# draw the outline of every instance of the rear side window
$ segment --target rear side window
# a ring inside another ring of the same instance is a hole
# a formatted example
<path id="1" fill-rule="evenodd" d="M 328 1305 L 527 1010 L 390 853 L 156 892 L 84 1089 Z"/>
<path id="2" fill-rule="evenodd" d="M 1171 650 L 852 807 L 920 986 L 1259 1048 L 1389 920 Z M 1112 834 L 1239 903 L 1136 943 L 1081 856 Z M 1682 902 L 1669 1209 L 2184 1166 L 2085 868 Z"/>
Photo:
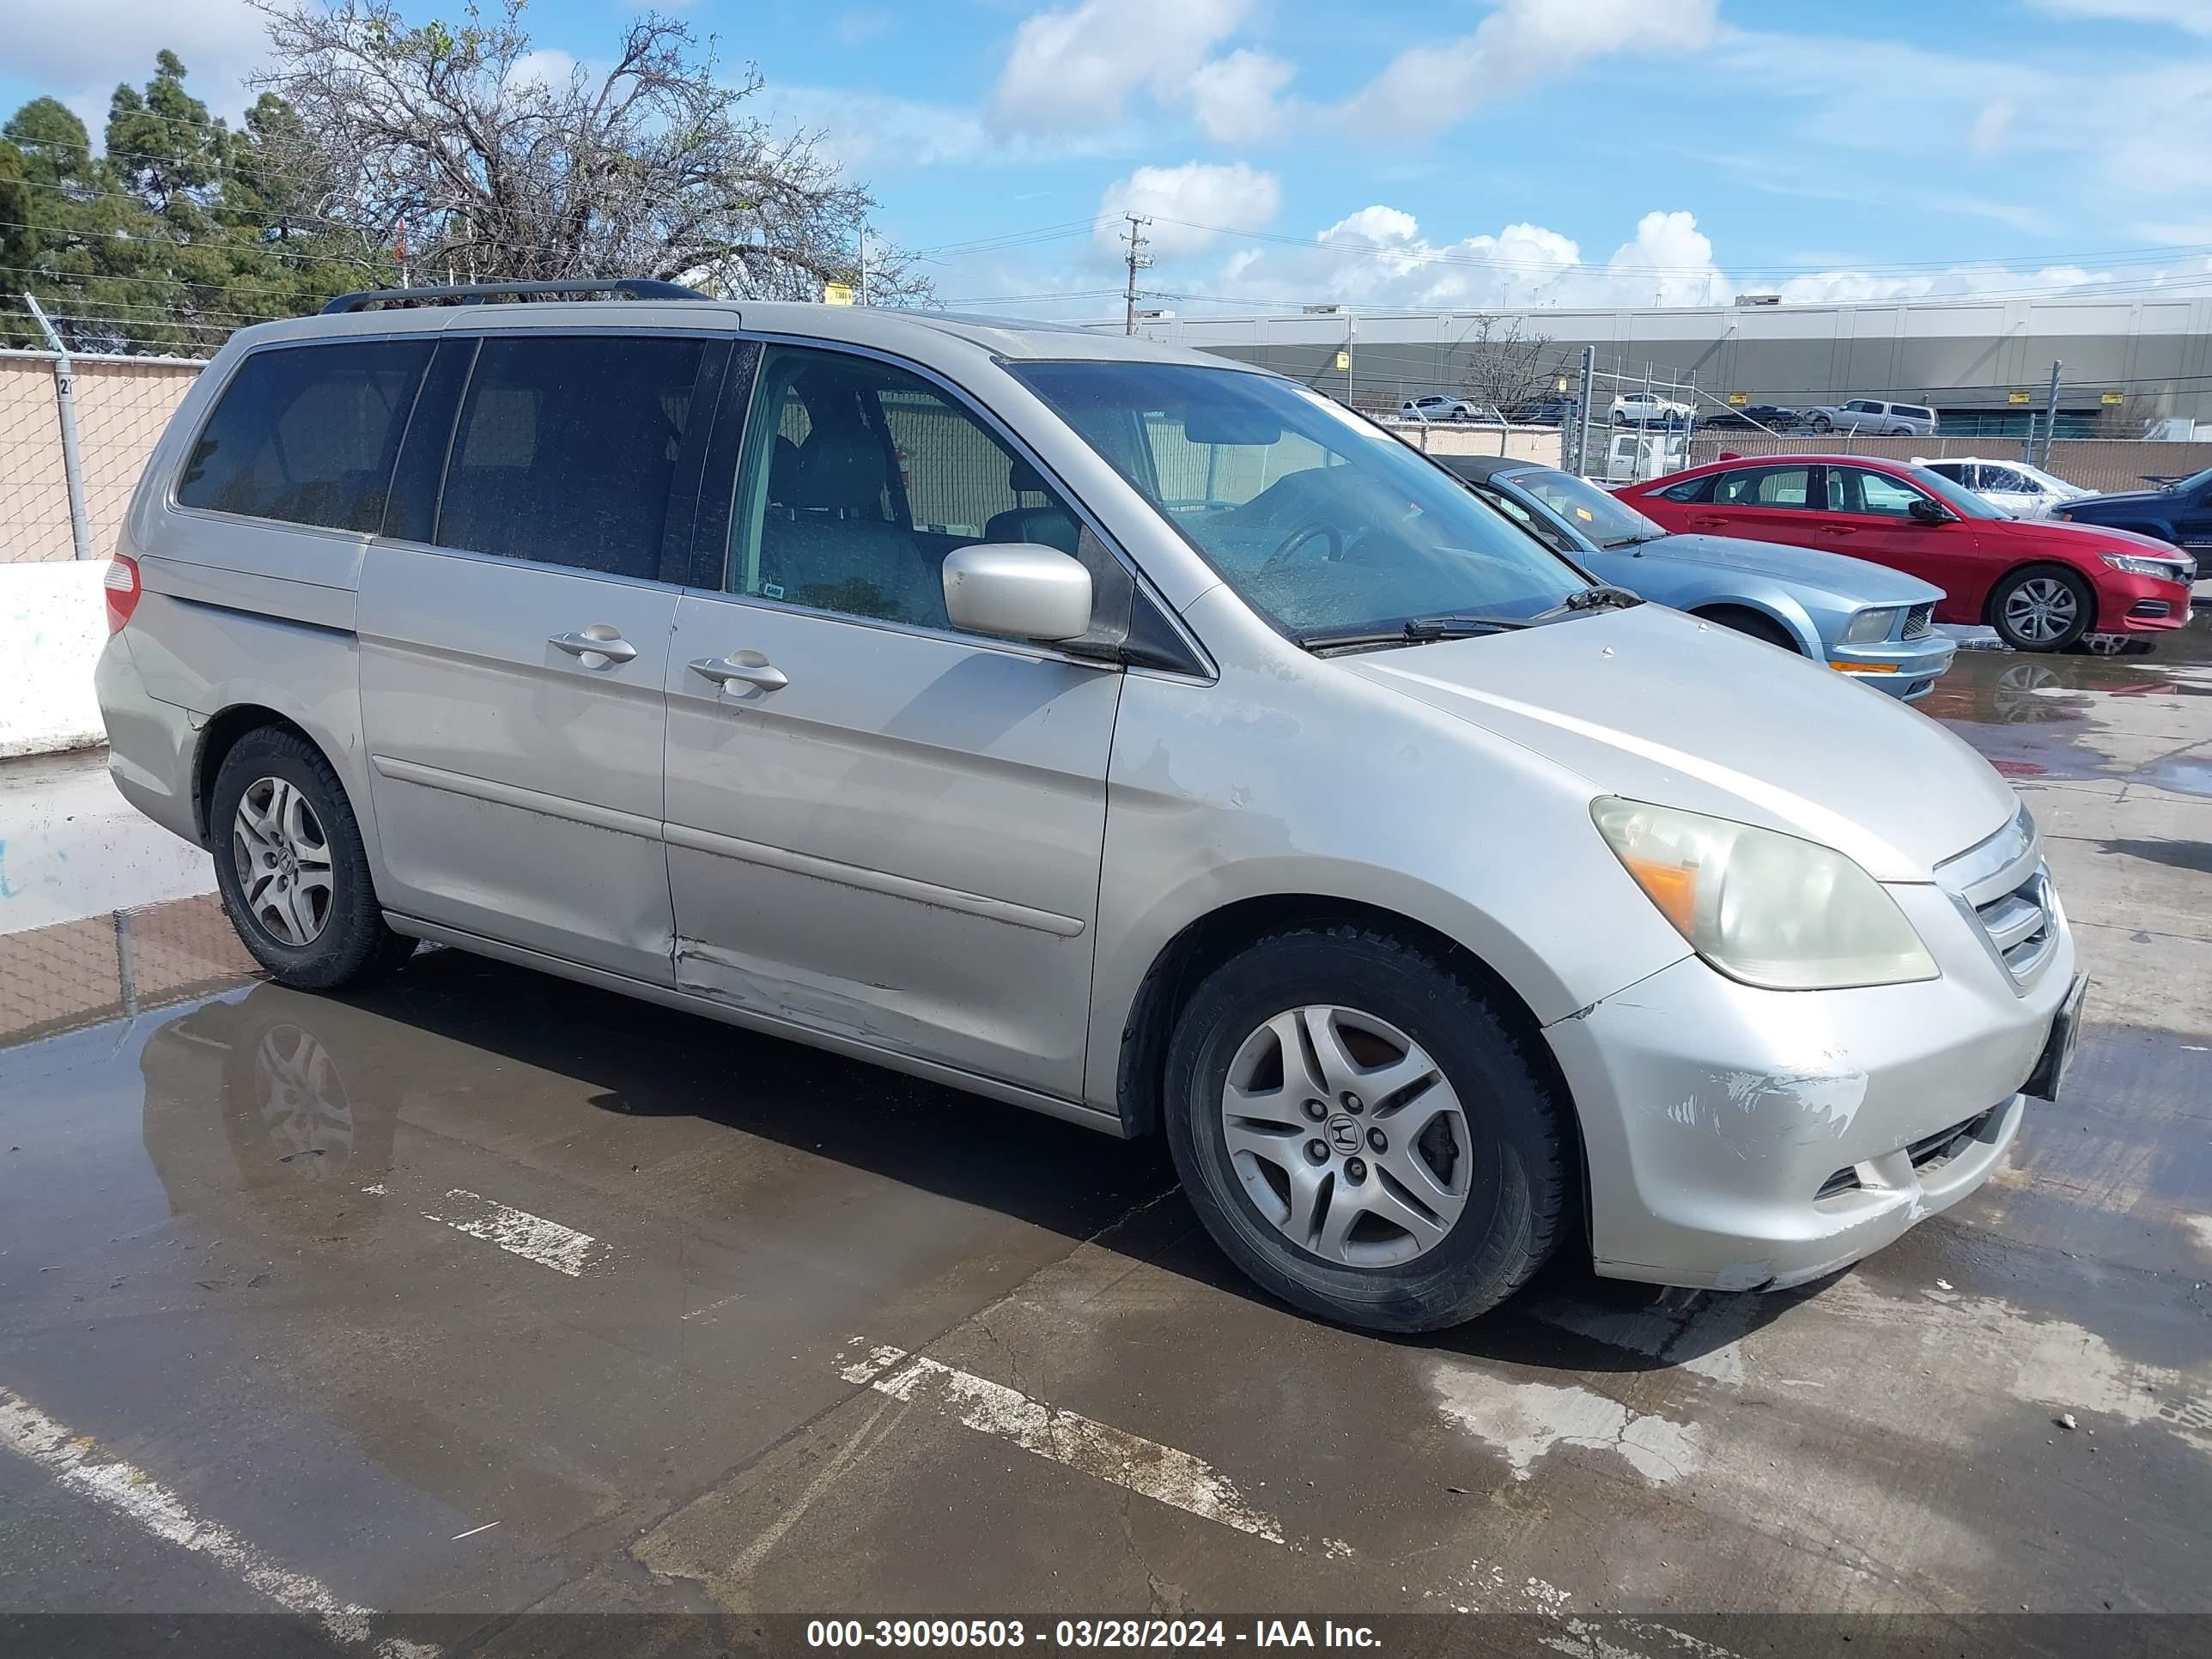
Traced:
<path id="1" fill-rule="evenodd" d="M 1807 505 L 1810 470 L 1802 466 L 1743 469 L 1722 475 L 1711 499 L 1719 503 L 1750 506 L 1802 507 Z"/>
<path id="2" fill-rule="evenodd" d="M 1705 475 L 1668 486 L 1657 492 L 1661 497 L 1680 503 L 1692 503 L 1710 501 L 1718 475 Z"/>
<path id="3" fill-rule="evenodd" d="M 380 529 L 396 454 L 433 343 L 426 338 L 307 345 L 263 350 L 249 356 L 221 394 L 191 453 L 176 491 L 180 506 L 348 531 L 374 532 Z"/>
<path id="4" fill-rule="evenodd" d="M 459 413 L 434 538 L 441 545 L 624 576 L 656 580 L 660 574 L 662 544 L 705 342 L 682 337 L 533 336 L 484 339 Z"/>

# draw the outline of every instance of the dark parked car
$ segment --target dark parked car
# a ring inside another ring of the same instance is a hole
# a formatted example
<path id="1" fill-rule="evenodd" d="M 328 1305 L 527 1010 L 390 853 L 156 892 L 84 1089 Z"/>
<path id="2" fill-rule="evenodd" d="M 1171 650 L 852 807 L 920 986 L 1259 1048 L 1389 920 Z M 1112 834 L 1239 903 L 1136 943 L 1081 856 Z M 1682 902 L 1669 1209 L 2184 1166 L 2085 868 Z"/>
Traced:
<path id="1" fill-rule="evenodd" d="M 2212 467 L 2158 489 L 2101 495 L 2064 504 L 2051 515 L 2063 521 L 2127 530 L 2188 550 L 2200 570 L 2212 561 Z"/>

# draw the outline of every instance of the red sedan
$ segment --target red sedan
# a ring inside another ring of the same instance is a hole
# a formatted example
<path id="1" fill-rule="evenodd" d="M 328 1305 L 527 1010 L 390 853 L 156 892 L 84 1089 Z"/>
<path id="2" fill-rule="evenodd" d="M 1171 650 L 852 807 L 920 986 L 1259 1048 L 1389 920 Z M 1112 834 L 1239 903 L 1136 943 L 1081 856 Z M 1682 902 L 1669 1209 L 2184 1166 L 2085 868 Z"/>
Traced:
<path id="1" fill-rule="evenodd" d="M 1990 625 L 2008 644 L 2025 652 L 2063 650 L 2088 632 L 2132 634 L 2177 629 L 2188 622 L 2195 562 L 2170 544 L 2128 532 L 2069 523 L 2013 519 L 1959 485 L 1922 468 L 1869 456 L 1795 456 L 1729 459 L 1622 489 L 1620 495 L 1668 530 L 1789 544 L 1847 555 L 1908 573 L 1943 588 L 1946 597 L 1935 613 L 1940 623 Z"/>

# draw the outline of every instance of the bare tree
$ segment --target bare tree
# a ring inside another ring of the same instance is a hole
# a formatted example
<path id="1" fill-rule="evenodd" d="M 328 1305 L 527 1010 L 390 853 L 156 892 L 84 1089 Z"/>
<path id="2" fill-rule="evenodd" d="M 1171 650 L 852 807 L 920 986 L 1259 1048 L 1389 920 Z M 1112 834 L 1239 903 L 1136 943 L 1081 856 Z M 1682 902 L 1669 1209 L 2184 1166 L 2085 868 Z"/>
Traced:
<path id="1" fill-rule="evenodd" d="M 2135 440 L 2148 436 L 2156 422 L 2167 413 L 2165 399 L 2156 394 L 2133 389 L 2125 393 L 2121 404 L 2101 405 L 2096 423 L 2094 435 L 2100 438 Z"/>
<path id="2" fill-rule="evenodd" d="M 1550 390 L 1560 370 L 1553 336 L 1524 332 L 1523 319 L 1486 314 L 1478 318 L 1464 343 L 1468 356 L 1462 384 L 1474 399 L 1510 414 Z"/>
<path id="3" fill-rule="evenodd" d="M 535 50 L 521 20 L 525 0 L 502 0 L 489 21 L 471 4 L 465 25 L 407 24 L 390 0 L 255 0 L 267 18 L 274 64 L 256 82 L 280 94 L 301 117 L 295 173 L 329 181 L 317 210 L 324 221 L 404 251 L 416 280 L 639 276 L 682 281 L 732 296 L 818 300 L 825 283 L 859 283 L 860 231 L 872 199 L 821 151 L 819 132 L 777 133 L 745 107 L 763 81 L 753 64 L 723 80 L 713 47 L 679 21 L 651 13 L 627 26 L 611 66 L 598 70 Z M 866 277 L 870 301 L 896 304 L 928 297 L 928 284 L 898 252 L 871 239 Z"/>

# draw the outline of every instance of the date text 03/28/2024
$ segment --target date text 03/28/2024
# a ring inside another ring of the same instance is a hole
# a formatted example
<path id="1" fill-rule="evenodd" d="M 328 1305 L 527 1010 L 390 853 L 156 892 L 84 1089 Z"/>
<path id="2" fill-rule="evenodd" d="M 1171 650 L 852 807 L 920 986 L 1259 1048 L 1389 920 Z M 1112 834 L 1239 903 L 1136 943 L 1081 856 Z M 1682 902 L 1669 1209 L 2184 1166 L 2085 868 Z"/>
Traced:
<path id="1" fill-rule="evenodd" d="M 1077 1650 L 1222 1648 L 1235 1644 L 1256 1648 L 1375 1649 L 1382 1645 L 1376 1633 L 1367 1626 L 1303 1620 L 1255 1620 L 1248 1629 L 1231 1629 L 1221 1620 L 1060 1620 L 1049 1629 L 1031 1630 L 1026 1620 L 1001 1619 L 939 1620 L 830 1620 L 808 1622 L 806 1644 L 816 1649 L 905 1648 L 1017 1649 L 1032 1644 Z"/>

